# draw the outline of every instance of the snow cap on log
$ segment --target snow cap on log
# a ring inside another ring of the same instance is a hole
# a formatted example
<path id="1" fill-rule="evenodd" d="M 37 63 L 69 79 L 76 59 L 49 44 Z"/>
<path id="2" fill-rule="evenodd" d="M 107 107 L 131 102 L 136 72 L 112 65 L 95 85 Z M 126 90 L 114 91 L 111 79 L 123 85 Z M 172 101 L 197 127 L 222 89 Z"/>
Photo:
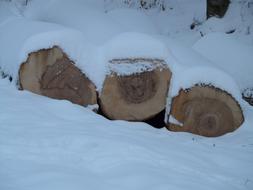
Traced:
<path id="1" fill-rule="evenodd" d="M 21 64 L 27 60 L 29 53 L 39 51 L 37 50 L 51 48 L 54 46 L 57 46 L 61 48 L 76 65 L 84 70 L 82 66 L 83 66 L 85 61 L 84 57 L 89 53 L 92 46 L 90 44 L 83 36 L 80 32 L 75 30 L 64 27 L 60 25 L 49 23 L 35 21 L 31 21 L 20 18 L 12 18 L 0 26 L 0 49 L 1 53 L 0 58 L 0 66 L 5 73 L 13 77 L 14 80 L 17 80 L 18 76 L 18 72 Z"/>
<path id="2" fill-rule="evenodd" d="M 165 60 L 170 54 L 168 49 L 161 41 L 154 38 L 148 35 L 140 33 L 132 32 L 126 32 L 128 33 L 123 33 L 113 38 L 106 43 L 99 47 L 96 51 L 94 56 L 92 56 L 93 62 L 95 66 L 88 67 L 89 78 L 94 82 L 96 86 L 98 91 L 101 92 L 103 85 L 106 76 L 111 74 L 110 66 L 110 61 L 116 59 L 133 59 L 137 58 L 148 59 L 156 59 Z M 119 72 L 124 75 L 124 72 L 129 72 L 129 70 L 122 67 L 119 67 L 123 69 Z M 93 74 L 96 73 L 96 75 Z M 131 67 L 134 68 L 136 67 Z"/>
<path id="3" fill-rule="evenodd" d="M 252 62 L 253 58 L 253 47 L 249 45 L 243 43 L 234 38 L 233 36 L 221 33 L 213 33 L 205 36 L 195 43 L 193 47 L 195 50 L 212 61 L 213 64 L 231 75 L 235 79 L 239 86 L 241 92 L 245 100 L 252 104 L 250 101 L 253 99 L 249 97 L 252 95 L 248 95 L 249 89 L 253 89 L 253 78 L 252 76 L 253 66 Z"/>
<path id="4" fill-rule="evenodd" d="M 100 94 L 99 98 L 101 111 L 111 119 L 118 119 L 139 121 L 147 119 L 154 116 L 165 108 L 167 94 L 171 76 L 171 72 L 167 64 L 164 60 L 169 55 L 169 51 L 163 43 L 156 39 L 148 35 L 129 32 L 131 33 L 124 33 L 110 40 L 99 49 L 101 57 L 101 62 L 104 63 L 105 73 L 103 83 L 100 84 Z"/>
<path id="5" fill-rule="evenodd" d="M 0 49 L 1 53 L 0 58 L 0 66 L 3 73 L 12 77 L 19 84 L 21 89 L 29 90 L 35 93 L 59 99 L 67 99 L 74 103 L 82 105 L 95 104 L 96 102 L 96 94 L 95 87 L 85 75 L 84 67 L 86 59 L 85 58 L 85 54 L 89 52 L 89 43 L 86 41 L 81 33 L 75 30 L 69 29 L 59 25 L 34 21 L 30 21 L 20 18 L 12 18 L 0 26 L 0 42 L 1 40 Z M 82 71 L 78 69 L 82 67 Z"/>
<path id="6" fill-rule="evenodd" d="M 1 1 L 0 2 L 0 8 L 1 6 L 0 15 L 0 26 L 6 22 L 10 19 L 16 15 L 13 13 L 13 9 L 10 4 L 9 2 Z"/>

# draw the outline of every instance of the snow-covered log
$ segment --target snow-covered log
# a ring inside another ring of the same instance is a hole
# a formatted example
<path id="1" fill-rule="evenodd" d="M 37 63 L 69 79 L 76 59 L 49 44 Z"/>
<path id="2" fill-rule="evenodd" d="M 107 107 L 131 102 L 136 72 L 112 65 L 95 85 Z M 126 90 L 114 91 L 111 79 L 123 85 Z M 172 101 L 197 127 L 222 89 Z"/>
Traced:
<path id="1" fill-rule="evenodd" d="M 78 104 L 83 105 L 96 104 L 96 92 L 95 87 L 92 83 L 86 76 L 84 70 L 85 54 L 89 48 L 88 43 L 80 32 L 72 29 L 66 28 L 60 25 L 42 22 L 26 20 L 22 18 L 11 17 L 5 22 L 0 25 L 0 53 L 0 67 L 5 76 L 9 76 L 19 85 L 20 89 L 28 90 L 33 92 L 39 94 L 58 99 L 66 99 Z"/>
<path id="2" fill-rule="evenodd" d="M 240 86 L 233 78 L 236 74 L 230 75 L 222 70 L 212 62 L 191 49 L 183 48 L 176 44 L 171 48 L 172 52 L 176 59 L 168 61 L 168 62 L 172 63 L 172 68 L 173 76 L 167 102 L 165 123 L 167 123 L 167 128 L 174 131 L 184 131 L 206 136 L 218 136 L 233 131 L 241 125 L 244 119 L 242 108 L 244 109 L 245 104 L 242 98 L 240 90 Z M 222 62 L 229 67 L 229 63 Z M 167 43 L 165 38 L 165 43 L 169 45 L 173 43 Z M 208 49 L 214 49 L 212 45 Z M 216 56 L 218 56 L 218 52 L 217 52 Z M 233 52 L 234 55 L 237 52 Z M 216 46 L 214 47 L 220 49 Z"/>
<path id="3" fill-rule="evenodd" d="M 28 59 L 21 66 L 19 72 L 19 80 L 21 89 L 28 90 L 32 92 L 53 98 L 60 99 L 65 99 L 77 104 L 82 105 L 87 105 L 96 104 L 96 91 L 95 87 L 89 79 L 80 71 L 63 51 L 58 47 L 54 47 L 49 49 L 43 49 L 36 52 L 30 53 Z"/>
<path id="4" fill-rule="evenodd" d="M 171 77 L 171 72 L 163 60 L 158 59 L 136 58 L 128 58 L 124 59 L 114 59 L 110 61 L 110 74 L 106 76 L 100 98 L 100 104 L 102 112 L 110 119 L 119 119 L 133 121 L 141 121 L 150 118 L 165 109 L 167 95 Z"/>
<path id="5" fill-rule="evenodd" d="M 178 95 L 172 99 L 169 120 L 168 118 L 167 124 L 167 128 L 172 131 L 178 131 L 189 132 L 200 135 L 204 136 L 213 137 L 222 135 L 235 130 L 243 123 L 244 119 L 243 113 L 241 108 L 238 102 L 227 92 L 218 88 L 212 86 L 204 85 L 197 85 L 187 89 L 181 89 Z"/>

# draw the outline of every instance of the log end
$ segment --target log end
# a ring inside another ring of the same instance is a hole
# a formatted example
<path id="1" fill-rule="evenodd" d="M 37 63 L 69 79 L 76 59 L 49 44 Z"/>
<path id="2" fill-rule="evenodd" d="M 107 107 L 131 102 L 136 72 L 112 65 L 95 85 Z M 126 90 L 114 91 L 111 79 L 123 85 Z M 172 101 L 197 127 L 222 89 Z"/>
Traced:
<path id="1" fill-rule="evenodd" d="M 170 117 L 177 121 L 176 122 L 169 119 L 166 126 L 169 130 L 174 131 L 188 132 L 203 136 L 211 137 L 215 137 L 220 136 L 233 131 L 240 127 L 244 120 L 243 113 L 240 106 L 237 102 L 231 95 L 224 91 L 220 89 L 214 87 L 206 86 L 195 86 L 187 90 L 180 90 L 178 96 L 174 97 L 172 101 L 171 111 L 170 112 Z"/>
<path id="2" fill-rule="evenodd" d="M 19 71 L 19 78 L 20 88 L 38 94 L 57 99 L 65 99 L 70 101 L 73 103 L 86 106 L 87 105 L 97 104 L 96 89 L 92 83 L 74 64 L 62 50 L 58 47 L 54 47 L 49 49 L 43 49 L 29 54 L 27 61 L 22 64 Z"/>
<path id="3" fill-rule="evenodd" d="M 132 121 L 142 121 L 150 118 L 161 112 L 165 107 L 167 94 L 171 76 L 171 71 L 166 67 L 156 67 L 151 70 L 146 70 L 142 72 L 137 73 L 133 73 L 129 75 L 118 75 L 118 73 L 114 72 L 106 77 L 100 97 L 100 107 L 105 116 L 111 119 L 116 119 Z M 137 61 L 129 59 L 129 64 L 139 64 L 140 60 Z M 152 60 L 142 60 L 146 62 L 152 63 Z M 119 62 L 115 64 L 121 64 L 120 60 Z"/>

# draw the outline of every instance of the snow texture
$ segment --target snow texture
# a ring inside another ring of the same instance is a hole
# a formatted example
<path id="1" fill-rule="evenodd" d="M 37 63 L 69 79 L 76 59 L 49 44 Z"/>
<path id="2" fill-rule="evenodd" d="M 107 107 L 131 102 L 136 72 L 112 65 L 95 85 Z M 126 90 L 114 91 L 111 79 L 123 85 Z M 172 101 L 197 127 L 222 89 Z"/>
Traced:
<path id="1" fill-rule="evenodd" d="M 166 66 L 166 65 L 159 62 L 160 60 L 155 62 L 158 62 L 155 64 L 151 62 L 146 61 L 144 60 L 145 61 L 140 61 L 133 63 L 132 62 L 126 63 L 119 63 L 121 64 L 113 63 L 109 64 L 109 69 L 111 73 L 114 73 L 119 76 L 128 76 L 132 74 L 134 74 L 146 72 L 151 71 L 158 68 L 162 69 L 167 67 Z"/>
<path id="2" fill-rule="evenodd" d="M 230 93 L 238 102 L 242 102 L 242 100 L 239 87 L 232 77 L 232 76 L 221 70 L 212 62 L 202 55 L 190 47 L 186 47 L 181 43 L 177 41 L 171 39 L 164 36 L 156 36 L 156 38 L 160 39 L 166 44 L 169 49 L 171 53 L 166 60 L 167 63 L 173 74 L 170 88 L 169 92 L 168 99 L 171 99 L 179 93 L 180 89 L 187 89 L 194 86 L 198 84 L 204 84 L 217 87 Z M 168 100 L 169 103 L 172 100 Z M 167 106 L 169 112 L 169 106 Z"/>
<path id="3" fill-rule="evenodd" d="M 96 45 L 100 45 L 109 39 L 123 31 L 107 16 L 105 12 L 102 11 L 94 5 L 103 3 L 97 1 L 97 2 L 76 0 L 74 4 L 72 1 L 66 0 L 50 0 L 46 3 L 38 0 L 34 0 L 24 13 L 27 18 L 56 23 L 71 27 L 81 31 L 86 37 Z"/>
<path id="4" fill-rule="evenodd" d="M 121 28 L 125 31 L 128 32 L 136 32 L 152 34 L 157 34 L 158 32 L 157 28 L 153 22 L 150 19 L 147 14 L 143 11 L 131 9 L 118 9 L 110 11 L 107 14 L 111 20 L 112 20 Z M 132 20 L 131 21 L 131 22 L 128 21 Z"/>
<path id="5" fill-rule="evenodd" d="M 110 121 L 83 107 L 75 105 L 63 100 L 55 100 L 23 91 L 18 91 L 6 80 L 0 79 L 0 90 L 1 94 L 0 103 L 1 107 L 0 112 L 0 189 L 7 190 L 81 190 L 85 188 L 90 189 L 120 189 L 125 190 L 134 189 L 138 190 L 147 189 L 172 189 L 176 190 L 191 189 L 221 190 L 226 189 L 249 190 L 253 188 L 253 165 L 252 161 L 253 149 L 252 125 L 253 111 L 249 106 L 245 113 L 245 121 L 242 127 L 235 132 L 218 138 L 207 138 L 185 133 L 174 133 L 163 129 L 159 130 L 142 123 L 118 121 Z"/>
<path id="6" fill-rule="evenodd" d="M 85 61 L 92 63 L 88 65 L 85 65 L 85 69 L 88 76 L 94 83 L 96 86 L 98 91 L 102 90 L 104 80 L 106 76 L 112 74 L 110 69 L 114 70 L 116 69 L 118 74 L 123 75 L 129 75 L 130 72 L 137 73 L 144 69 L 140 64 L 139 67 L 131 67 L 129 64 L 124 67 L 123 65 L 116 68 L 108 63 L 114 59 L 137 58 L 142 58 L 159 59 L 164 60 L 170 55 L 169 50 L 161 41 L 146 34 L 139 33 L 133 32 L 125 32 L 127 33 L 122 33 L 112 38 L 102 45 L 98 47 L 94 51 L 89 57 L 90 61 Z M 96 75 L 93 74 L 96 73 Z"/>
<path id="7" fill-rule="evenodd" d="M 95 107 L 87 108 L 81 107 L 64 100 L 55 100 L 24 91 L 17 91 L 15 84 L 0 78 L 0 190 L 51 190 L 116 189 L 127 190 L 131 189 L 178 190 L 190 189 L 221 190 L 227 189 L 244 190 L 253 190 L 253 127 L 253 109 L 241 100 L 240 91 L 243 85 L 250 85 L 252 78 L 247 73 L 251 69 L 253 37 L 252 32 L 252 1 L 231 0 L 229 11 L 223 19 L 211 18 L 205 22 L 205 13 L 206 1 L 200 0 L 165 0 L 166 11 L 155 8 L 140 11 L 134 0 L 124 1 L 106 0 L 106 6 L 99 0 L 47 0 L 49 1 L 32 0 L 28 7 L 16 6 L 19 0 L 14 0 L 15 4 L 0 1 L 0 68 L 9 74 L 16 76 L 20 64 L 26 60 L 28 53 L 55 45 L 59 45 L 77 65 L 95 84 L 98 90 L 102 89 L 104 79 L 110 69 L 125 74 L 133 72 L 132 68 L 111 68 L 110 59 L 133 58 L 139 57 L 164 59 L 173 73 L 167 104 L 168 112 L 172 97 L 176 95 L 181 88 L 188 88 L 199 83 L 207 83 L 228 91 L 233 95 L 243 108 L 245 121 L 241 127 L 234 132 L 217 138 L 207 138 L 185 133 L 177 133 L 155 129 L 143 123 L 107 120 L 91 111 Z M 228 35 L 239 41 L 233 40 L 221 34 L 209 34 L 217 31 L 223 33 L 236 30 Z M 243 60 L 243 67 L 239 64 L 238 59 Z M 220 53 L 218 48 L 229 51 Z M 195 28 L 191 29 L 191 24 L 195 22 Z M 238 77 L 241 69 L 243 74 Z"/>
<path id="8" fill-rule="evenodd" d="M 232 36 L 226 34 L 220 33 L 213 33 L 208 35 L 207 35 L 200 40 L 196 42 L 196 44 L 192 47 L 201 54 L 206 57 L 214 63 L 214 65 L 233 76 L 242 91 L 247 88 L 253 88 L 253 78 L 252 76 L 253 66 L 252 62 L 253 58 L 253 47 L 243 43 L 237 40 Z"/>

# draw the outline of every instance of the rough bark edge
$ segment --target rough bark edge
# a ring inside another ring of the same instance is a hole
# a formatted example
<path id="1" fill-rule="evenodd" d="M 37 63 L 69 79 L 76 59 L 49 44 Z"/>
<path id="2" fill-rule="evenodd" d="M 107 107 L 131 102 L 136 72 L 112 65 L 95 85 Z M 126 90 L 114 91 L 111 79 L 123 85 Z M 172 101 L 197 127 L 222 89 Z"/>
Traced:
<path id="1" fill-rule="evenodd" d="M 62 52 L 63 56 L 63 57 L 67 57 L 69 59 L 70 63 L 74 65 L 80 72 L 81 73 L 89 80 L 94 87 L 96 96 L 96 104 L 98 104 L 98 92 L 96 91 L 96 87 L 94 83 L 90 80 L 88 76 L 85 75 L 79 67 L 77 67 L 75 63 L 60 46 L 56 45 L 54 45 L 54 46 L 46 48 L 39 49 L 35 51 L 33 51 L 27 54 L 27 57 L 25 61 L 20 64 L 18 72 L 18 76 L 16 80 L 16 85 L 19 91 L 20 90 L 24 90 L 20 81 L 20 74 L 22 66 L 28 62 L 30 57 L 33 53 L 36 53 L 40 51 L 49 51 L 50 49 L 57 48 Z"/>
<path id="2" fill-rule="evenodd" d="M 195 86 L 204 87 L 208 87 L 213 89 L 219 92 L 225 93 L 226 94 L 232 98 L 235 102 L 240 110 L 242 114 L 242 123 L 243 123 L 245 119 L 244 117 L 244 113 L 239 102 L 233 97 L 233 95 L 226 91 L 218 87 L 217 87 L 210 83 L 209 84 L 203 83 L 197 83 L 199 84 L 195 84 L 193 87 Z M 184 89 L 187 91 L 190 91 L 192 87 L 189 88 Z"/>

